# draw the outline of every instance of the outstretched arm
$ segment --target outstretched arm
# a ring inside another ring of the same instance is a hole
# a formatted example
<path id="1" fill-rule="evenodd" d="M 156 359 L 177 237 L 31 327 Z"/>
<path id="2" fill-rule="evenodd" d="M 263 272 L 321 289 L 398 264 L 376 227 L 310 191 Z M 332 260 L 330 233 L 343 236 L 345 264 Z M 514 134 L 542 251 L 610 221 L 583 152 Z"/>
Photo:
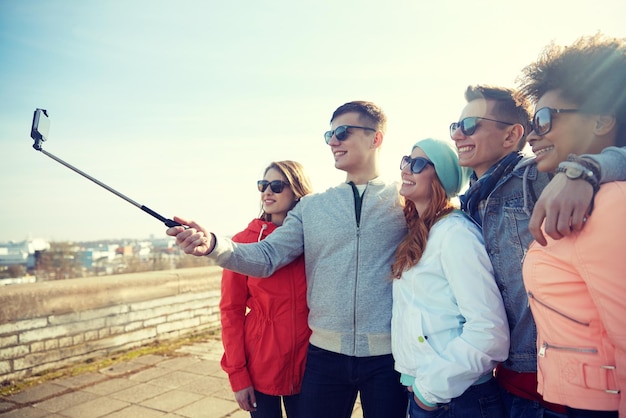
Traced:
<path id="1" fill-rule="evenodd" d="M 189 227 L 187 228 L 180 226 L 172 227 L 166 230 L 166 234 L 176 238 L 176 243 L 186 254 L 190 254 L 196 256 L 204 256 L 211 252 L 215 245 L 215 236 L 194 221 L 188 220 L 175 216 L 173 219 L 178 222 Z"/>

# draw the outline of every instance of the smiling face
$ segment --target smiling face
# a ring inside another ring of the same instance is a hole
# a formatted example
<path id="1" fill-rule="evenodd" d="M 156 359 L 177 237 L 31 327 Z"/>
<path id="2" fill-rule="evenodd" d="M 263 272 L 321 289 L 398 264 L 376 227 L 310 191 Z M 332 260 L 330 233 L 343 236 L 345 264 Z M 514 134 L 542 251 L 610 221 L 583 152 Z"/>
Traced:
<path id="1" fill-rule="evenodd" d="M 355 181 L 356 184 L 363 184 L 375 176 L 376 168 L 376 157 L 377 149 L 382 141 L 382 133 L 364 129 L 354 128 L 349 128 L 347 139 L 340 141 L 333 135 L 328 144 L 330 146 L 335 162 L 335 167 L 346 172 L 348 181 Z M 333 120 L 330 129 L 334 130 L 338 127 L 344 125 L 363 126 L 375 129 L 376 127 L 362 119 L 358 113 L 354 112 L 350 112 L 338 116 Z"/>
<path id="2" fill-rule="evenodd" d="M 460 165 L 473 169 L 479 178 L 493 165 L 510 153 L 516 150 L 518 140 L 512 140 L 511 132 L 514 125 L 504 125 L 493 121 L 478 119 L 475 132 L 471 135 L 464 135 L 461 129 L 457 129 L 452 135 L 458 151 Z M 469 117 L 482 117 L 497 120 L 503 120 L 493 112 L 493 106 L 497 103 L 492 100 L 477 99 L 469 102 L 462 111 L 459 121 Z"/>
<path id="3" fill-rule="evenodd" d="M 295 196 L 290 186 L 284 186 L 282 193 L 274 193 L 269 185 L 261 194 L 262 208 L 265 212 L 267 214 L 271 215 L 271 219 L 273 223 L 280 226 L 283 222 L 288 212 L 293 206 L 296 200 Z M 276 180 L 287 182 L 286 177 L 282 175 L 279 171 L 271 167 L 265 174 L 264 179 L 270 182 Z"/>
<path id="4" fill-rule="evenodd" d="M 435 169 L 432 165 L 428 164 L 424 168 L 419 174 L 415 174 L 411 171 L 410 164 L 403 168 L 401 172 L 402 183 L 399 194 L 414 203 L 419 213 L 421 213 L 425 207 L 429 205 L 432 198 L 432 189 L 431 184 L 436 177 L 436 173 Z M 413 158 L 422 157 L 428 159 L 424 151 L 417 147 L 413 149 L 410 156 Z"/>
<path id="5" fill-rule="evenodd" d="M 552 127 L 545 135 L 539 136 L 532 130 L 528 137 L 528 141 L 536 157 L 537 166 L 540 171 L 548 172 L 556 170 L 560 162 L 565 161 L 570 153 L 579 154 L 600 152 L 602 148 L 598 149 L 594 130 L 597 120 L 591 115 L 578 112 L 570 113 L 558 113 L 552 112 Z M 562 99 L 557 91 L 551 90 L 546 93 L 537 101 L 536 110 L 546 107 L 554 109 L 578 109 L 580 106 L 573 102 Z"/>

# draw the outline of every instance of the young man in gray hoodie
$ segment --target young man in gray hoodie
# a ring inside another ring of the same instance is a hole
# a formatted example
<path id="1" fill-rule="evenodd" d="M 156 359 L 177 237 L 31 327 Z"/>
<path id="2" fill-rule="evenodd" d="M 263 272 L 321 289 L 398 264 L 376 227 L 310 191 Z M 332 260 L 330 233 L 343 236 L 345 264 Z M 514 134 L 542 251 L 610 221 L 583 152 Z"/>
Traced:
<path id="1" fill-rule="evenodd" d="M 333 156 L 336 168 L 346 172 L 346 182 L 321 193 L 305 196 L 289 213 L 282 227 L 261 242 L 252 244 L 237 244 L 228 239 L 216 236 L 193 221 L 180 218 L 174 219 L 190 228 L 174 227 L 167 230 L 167 234 L 176 237 L 177 243 L 187 254 L 210 257 L 222 267 L 257 277 L 266 277 L 304 252 L 307 278 L 307 299 L 310 311 L 309 324 L 312 331 L 301 394 L 302 417 L 350 418 L 358 393 L 365 416 L 372 418 L 403 418 L 406 414 L 407 399 L 394 366 L 391 350 L 392 287 L 390 278 L 396 247 L 407 232 L 396 184 L 389 184 L 379 179 L 379 151 L 384 139 L 386 117 L 381 109 L 371 102 L 353 101 L 336 108 L 331 118 L 330 129 L 324 136 Z"/>

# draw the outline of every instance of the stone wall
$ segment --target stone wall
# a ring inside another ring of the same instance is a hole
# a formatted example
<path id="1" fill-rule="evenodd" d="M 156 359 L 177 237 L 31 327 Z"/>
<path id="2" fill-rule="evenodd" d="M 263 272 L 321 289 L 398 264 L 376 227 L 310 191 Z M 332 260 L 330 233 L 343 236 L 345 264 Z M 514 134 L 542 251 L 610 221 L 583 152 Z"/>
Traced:
<path id="1" fill-rule="evenodd" d="M 32 283 L 0 287 L 0 381 L 15 380 L 74 363 L 103 357 L 115 352 L 148 344 L 155 341 L 177 338 L 196 332 L 220 329 L 219 307 L 221 267 L 203 267 L 177 270 Z"/>

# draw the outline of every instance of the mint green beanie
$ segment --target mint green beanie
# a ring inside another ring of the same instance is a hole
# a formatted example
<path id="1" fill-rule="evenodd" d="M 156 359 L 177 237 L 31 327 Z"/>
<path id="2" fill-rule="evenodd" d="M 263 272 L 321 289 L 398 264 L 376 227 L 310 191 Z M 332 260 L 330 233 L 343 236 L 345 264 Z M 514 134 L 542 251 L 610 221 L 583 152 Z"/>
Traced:
<path id="1" fill-rule="evenodd" d="M 427 138 L 419 141 L 414 144 L 413 149 L 420 148 L 434 165 L 436 173 L 448 197 L 455 197 L 467 183 L 469 179 L 469 171 L 459 165 L 457 151 L 450 142 L 431 138 Z"/>

